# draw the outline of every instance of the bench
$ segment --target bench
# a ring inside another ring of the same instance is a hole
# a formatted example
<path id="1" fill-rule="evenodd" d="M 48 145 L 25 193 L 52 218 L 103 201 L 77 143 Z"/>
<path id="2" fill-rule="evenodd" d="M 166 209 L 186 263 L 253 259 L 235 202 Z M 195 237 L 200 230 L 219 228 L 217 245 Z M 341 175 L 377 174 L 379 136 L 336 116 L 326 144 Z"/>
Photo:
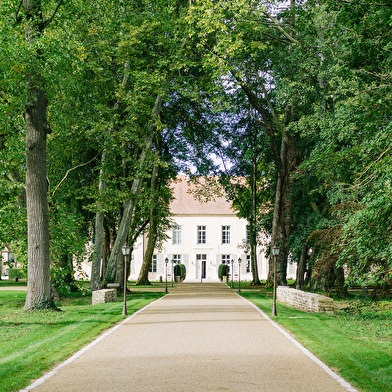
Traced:
<path id="1" fill-rule="evenodd" d="M 277 301 L 288 305 L 296 309 L 308 312 L 325 313 L 334 313 L 334 304 L 333 299 L 322 295 L 316 294 L 295 289 L 284 286 L 277 286 Z"/>
<path id="2" fill-rule="evenodd" d="M 118 283 L 107 283 L 107 287 L 110 288 L 117 288 L 121 285 Z"/>

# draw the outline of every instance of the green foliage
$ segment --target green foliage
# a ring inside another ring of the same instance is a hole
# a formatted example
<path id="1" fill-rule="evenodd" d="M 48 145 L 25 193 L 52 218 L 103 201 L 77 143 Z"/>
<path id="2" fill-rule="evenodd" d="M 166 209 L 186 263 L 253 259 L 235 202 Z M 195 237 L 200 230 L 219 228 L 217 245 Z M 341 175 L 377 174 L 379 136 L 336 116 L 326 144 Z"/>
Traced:
<path id="1" fill-rule="evenodd" d="M 374 3 L 366 6 L 353 2 L 338 5 L 335 1 L 327 1 L 322 4 L 307 2 L 299 19 L 302 39 L 316 44 L 320 54 L 319 63 L 305 64 L 319 85 L 318 90 L 319 98 L 312 101 L 308 112 L 303 114 L 297 123 L 291 126 L 292 132 L 299 132 L 305 144 L 304 160 L 296 175 L 303 188 L 296 191 L 295 197 L 297 208 L 296 225 L 291 242 L 297 260 L 303 244 L 309 239 L 314 239 L 315 253 L 311 256 L 318 260 L 319 272 L 332 267 L 346 265 L 349 271 L 347 284 L 365 284 L 371 280 L 377 280 L 379 284 L 388 285 L 390 281 L 391 261 L 389 184 L 391 179 L 390 158 L 391 142 L 391 112 L 390 73 L 391 55 L 389 50 L 391 39 L 390 23 L 391 9 Z M 318 211 L 312 211 L 305 205 L 306 200 L 317 204 Z"/>
<path id="2" fill-rule="evenodd" d="M 25 278 L 26 276 L 26 272 L 24 269 L 16 268 L 9 268 L 8 272 L 9 276 L 10 281 L 11 280 L 16 279 L 14 280 L 21 278 Z"/>
<path id="3" fill-rule="evenodd" d="M 34 48 L 25 40 L 24 25 L 14 22 L 18 1 L 0 1 L 0 142 L 0 242 L 9 245 L 20 263 L 27 265 L 27 245 L 25 191 L 25 112 L 29 77 L 34 65 L 42 77 L 49 103 L 47 117 L 52 131 L 47 138 L 48 193 L 49 197 L 52 277 L 64 294 L 73 290 L 71 259 L 83 260 L 85 243 L 90 241 L 92 222 L 97 211 L 105 213 L 105 223 L 115 235 L 124 202 L 131 197 L 130 187 L 135 177 L 144 179 L 143 192 L 139 198 L 131 234 L 144 224 L 155 198 L 148 190 L 152 167 L 158 164 L 161 168 L 161 225 L 157 245 L 164 240 L 170 196 L 166 185 L 179 169 L 196 168 L 202 174 L 223 173 L 211 159 L 211 153 L 222 158 L 226 165 L 222 183 L 236 211 L 251 222 L 252 231 L 271 233 L 274 200 L 281 138 L 287 136 L 295 146 L 296 156 L 291 199 L 293 210 L 288 250 L 297 262 L 305 245 L 313 245 L 319 276 L 338 266 L 348 265 L 349 283 L 362 284 L 375 279 L 379 285 L 389 285 L 392 270 L 391 219 L 392 144 L 391 41 L 391 7 L 373 2 L 310 1 L 294 4 L 292 9 L 280 7 L 276 19 L 269 15 L 270 8 L 281 2 L 207 1 L 190 3 L 185 1 L 87 2 L 62 2 L 55 19 L 35 40 Z M 160 154 L 149 153 L 142 168 L 137 164 L 157 94 L 164 100 L 153 146 Z M 256 168 L 258 216 L 253 220 L 250 188 L 252 169 Z M 48 1 L 41 3 L 43 18 L 53 14 L 55 3 Z M 104 173 L 106 190 L 98 191 L 99 172 Z M 231 176 L 242 176 L 244 181 L 234 186 L 228 182 Z M 43 52 L 42 56 L 30 56 L 37 49 Z M 356 204 L 357 209 L 345 208 Z"/>
<path id="4" fill-rule="evenodd" d="M 36 298 L 35 297 L 33 301 L 33 305 L 29 311 L 29 312 L 36 311 L 40 311 L 57 310 L 61 310 L 57 308 L 54 302 L 51 298 L 44 299 L 38 302 Z"/>
<path id="5" fill-rule="evenodd" d="M 230 267 L 226 264 L 220 264 L 218 268 L 218 276 L 221 281 L 223 278 L 223 276 L 228 276 L 230 271 Z"/>
<path id="6" fill-rule="evenodd" d="M 186 268 L 184 264 L 180 263 L 174 266 L 174 276 L 180 276 L 181 280 L 185 280 L 186 276 Z"/>

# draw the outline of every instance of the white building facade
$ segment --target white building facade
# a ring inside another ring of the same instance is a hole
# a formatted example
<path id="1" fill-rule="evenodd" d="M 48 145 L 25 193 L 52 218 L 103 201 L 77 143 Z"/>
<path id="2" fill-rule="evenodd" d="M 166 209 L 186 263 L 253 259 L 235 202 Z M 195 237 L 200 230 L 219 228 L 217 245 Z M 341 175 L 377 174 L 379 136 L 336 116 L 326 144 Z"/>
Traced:
<path id="1" fill-rule="evenodd" d="M 208 282 L 219 282 L 218 273 L 219 265 L 223 263 L 228 264 L 236 281 L 240 273 L 241 280 L 252 280 L 252 275 L 250 259 L 250 255 L 245 253 L 241 246 L 246 241 L 247 235 L 247 220 L 239 219 L 231 208 L 230 203 L 222 196 L 206 202 L 201 202 L 195 198 L 192 192 L 194 185 L 186 180 L 186 176 L 179 176 L 177 181 L 173 184 L 174 198 L 170 207 L 174 224 L 167 234 L 169 238 L 163 245 L 161 249 L 154 252 L 153 261 L 149 275 L 149 281 L 165 280 L 166 272 L 164 259 L 168 258 L 168 275 L 172 274 L 173 264 L 180 263 L 184 264 L 186 269 L 186 277 L 185 282 L 203 281 Z M 132 259 L 130 280 L 136 280 L 139 275 L 147 242 L 146 237 L 140 237 L 135 246 Z M 258 253 L 257 259 L 259 279 L 266 279 L 268 272 L 268 263 L 263 254 Z M 237 263 L 239 258 L 242 260 L 241 264 Z"/>

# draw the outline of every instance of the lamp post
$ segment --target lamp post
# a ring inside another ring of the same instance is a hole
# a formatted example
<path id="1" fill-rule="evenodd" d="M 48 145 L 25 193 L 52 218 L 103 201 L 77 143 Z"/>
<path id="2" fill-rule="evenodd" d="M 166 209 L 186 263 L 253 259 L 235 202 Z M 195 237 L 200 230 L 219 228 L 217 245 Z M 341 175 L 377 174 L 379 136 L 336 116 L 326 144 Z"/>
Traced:
<path id="1" fill-rule="evenodd" d="M 276 245 L 272 248 L 272 252 L 274 257 L 274 278 L 273 297 L 273 301 L 272 316 L 276 316 L 277 315 L 276 308 L 276 259 L 279 254 L 280 247 Z"/>
<path id="2" fill-rule="evenodd" d="M 234 288 L 233 281 L 234 270 L 233 269 L 234 261 L 232 258 L 231 263 L 232 267 L 231 269 L 232 283 L 231 287 L 232 289 Z"/>
<path id="3" fill-rule="evenodd" d="M 127 315 L 126 301 L 127 281 L 127 256 L 128 256 L 130 252 L 130 247 L 127 245 L 125 243 L 123 247 L 122 245 L 122 253 L 124 256 L 124 281 L 123 292 L 124 290 L 123 308 L 122 315 Z"/>
<path id="4" fill-rule="evenodd" d="M 239 282 L 239 288 L 238 292 L 241 292 L 240 283 L 241 280 L 240 279 L 241 263 L 242 261 L 240 257 L 238 260 L 238 265 L 239 269 L 238 273 L 239 271 L 239 279 L 238 284 Z"/>
<path id="5" fill-rule="evenodd" d="M 166 272 L 165 286 L 165 290 L 166 294 L 168 292 L 167 285 L 167 271 L 169 259 L 167 257 L 165 258 Z"/>

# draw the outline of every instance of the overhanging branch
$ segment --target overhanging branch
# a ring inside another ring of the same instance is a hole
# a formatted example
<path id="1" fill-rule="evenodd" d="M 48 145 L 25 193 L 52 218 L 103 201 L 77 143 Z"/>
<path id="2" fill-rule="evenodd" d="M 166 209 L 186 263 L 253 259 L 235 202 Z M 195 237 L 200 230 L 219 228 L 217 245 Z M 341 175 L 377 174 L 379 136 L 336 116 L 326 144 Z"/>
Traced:
<path id="1" fill-rule="evenodd" d="M 49 25 L 52 21 L 57 13 L 63 1 L 64 0 L 60 0 L 55 10 L 50 18 L 46 21 L 45 26 Z"/>
<path id="2" fill-rule="evenodd" d="M 18 23 L 20 22 L 21 18 L 20 19 L 19 14 L 23 1 L 24 0 L 20 0 L 19 5 L 18 3 L 18 7 L 15 13 L 15 22 Z"/>
<path id="3" fill-rule="evenodd" d="M 96 156 L 89 161 L 85 163 L 78 165 L 68 170 L 63 178 L 55 188 L 52 194 L 52 198 L 54 196 L 57 190 L 66 179 L 70 172 L 77 169 L 78 168 L 82 167 L 87 165 L 93 161 L 97 158 L 98 154 Z"/>

